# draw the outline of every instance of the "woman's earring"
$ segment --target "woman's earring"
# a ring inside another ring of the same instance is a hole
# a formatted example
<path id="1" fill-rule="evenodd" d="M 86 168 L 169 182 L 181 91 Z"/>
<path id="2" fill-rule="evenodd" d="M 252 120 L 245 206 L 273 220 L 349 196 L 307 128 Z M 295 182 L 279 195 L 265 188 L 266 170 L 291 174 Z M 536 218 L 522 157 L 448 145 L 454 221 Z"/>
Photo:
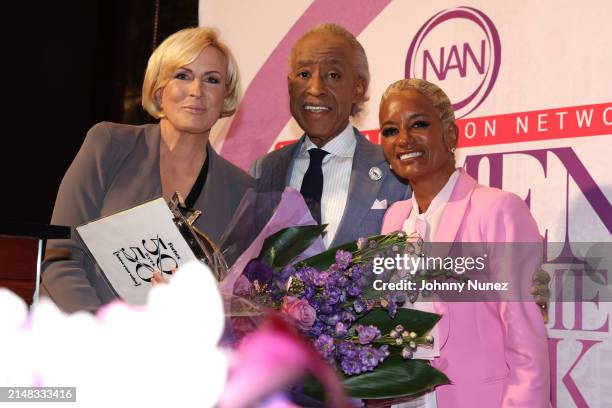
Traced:
<path id="1" fill-rule="evenodd" d="M 452 146 L 454 147 L 452 147 L 449 149 L 450 153 L 454 155 L 456 148 L 457 147 Z"/>

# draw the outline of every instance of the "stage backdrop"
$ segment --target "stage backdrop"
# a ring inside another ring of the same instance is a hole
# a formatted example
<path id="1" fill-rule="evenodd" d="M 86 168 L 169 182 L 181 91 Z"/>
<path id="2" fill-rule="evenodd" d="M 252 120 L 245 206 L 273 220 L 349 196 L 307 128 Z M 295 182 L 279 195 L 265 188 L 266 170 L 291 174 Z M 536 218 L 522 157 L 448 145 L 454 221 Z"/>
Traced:
<path id="1" fill-rule="evenodd" d="M 213 142 L 221 154 L 246 170 L 253 160 L 286 141 L 295 139 L 302 134 L 289 112 L 286 74 L 289 50 L 297 38 L 315 24 L 334 21 L 357 35 L 368 55 L 372 77 L 369 105 L 354 124 L 378 143 L 377 108 L 382 93 L 389 83 L 405 77 L 420 77 L 435 82 L 447 91 L 455 106 L 461 131 L 458 162 L 482 183 L 512 191 L 525 199 L 548 242 L 567 243 L 563 252 L 549 244 L 546 269 L 553 275 L 553 285 L 570 282 L 580 289 L 583 277 L 576 277 L 568 270 L 578 262 L 571 256 L 577 242 L 606 242 L 608 247 L 594 246 L 595 250 L 609 250 L 612 230 L 612 174 L 611 170 L 612 92 L 611 3 L 607 0 L 582 2 L 557 0 L 500 2 L 482 1 L 441 1 L 431 2 L 368 0 L 291 0 L 200 0 L 200 24 L 218 27 L 236 55 L 241 70 L 244 98 L 236 115 L 215 127 Z M 552 398 L 557 407 L 612 407 L 612 341 L 610 323 L 612 304 L 608 295 L 593 293 L 582 303 L 552 303 L 548 327 L 553 378 Z M 612 276 L 605 265 L 599 265 L 596 275 L 607 282 Z"/>

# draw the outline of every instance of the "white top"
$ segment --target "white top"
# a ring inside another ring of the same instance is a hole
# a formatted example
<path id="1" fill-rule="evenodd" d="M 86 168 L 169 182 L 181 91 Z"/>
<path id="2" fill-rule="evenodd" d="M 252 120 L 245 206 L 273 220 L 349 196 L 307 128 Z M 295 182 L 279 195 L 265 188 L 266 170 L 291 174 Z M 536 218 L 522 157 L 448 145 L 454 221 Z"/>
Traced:
<path id="1" fill-rule="evenodd" d="M 446 203 L 450 200 L 451 195 L 459 176 L 459 170 L 455 170 L 450 176 L 448 181 L 440 191 L 434 198 L 430 204 L 426 212 L 419 214 L 419 206 L 413 194 L 412 197 L 412 209 L 410 214 L 403 224 L 403 230 L 408 233 L 418 232 L 422 239 L 426 242 L 432 242 L 437 232 Z"/>
<path id="2" fill-rule="evenodd" d="M 349 123 L 343 131 L 321 148 L 329 153 L 322 160 L 323 186 L 321 201 L 321 224 L 328 224 L 323 240 L 327 249 L 330 245 L 336 234 L 347 203 L 352 166 L 357 142 L 355 136 L 352 125 Z M 305 174 L 308 168 L 310 159 L 308 150 L 318 147 L 306 136 L 294 161 L 290 179 L 290 186 L 299 191 Z"/>
<path id="3" fill-rule="evenodd" d="M 419 207 L 413 194 L 412 197 L 412 209 L 410 214 L 403 224 L 403 229 L 407 234 L 418 233 L 424 241 L 431 242 L 437 233 L 441 220 L 444 209 L 450 198 L 459 176 L 459 170 L 455 170 L 445 185 L 434 198 L 431 203 L 426 212 L 419 214 Z M 393 408 L 437 408 L 435 390 L 409 401 L 391 406 Z M 437 326 L 434 326 L 430 333 L 434 338 L 434 345 L 433 349 L 418 348 L 415 354 L 416 358 L 430 359 L 439 356 L 439 343 L 437 342 L 438 334 Z M 435 312 L 432 302 L 421 302 L 417 301 L 414 305 L 405 305 L 409 307 L 413 306 L 416 309 L 431 312 Z"/>

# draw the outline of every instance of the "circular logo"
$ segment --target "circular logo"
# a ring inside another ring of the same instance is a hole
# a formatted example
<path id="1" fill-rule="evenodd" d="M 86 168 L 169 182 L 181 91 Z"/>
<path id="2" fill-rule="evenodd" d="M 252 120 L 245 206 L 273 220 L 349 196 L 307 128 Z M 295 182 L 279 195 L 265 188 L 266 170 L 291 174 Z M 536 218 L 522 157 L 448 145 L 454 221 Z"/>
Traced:
<path id="1" fill-rule="evenodd" d="M 432 17 L 419 29 L 411 43 L 406 57 L 405 78 L 421 78 L 437 84 L 443 88 L 453 103 L 456 118 L 464 117 L 476 109 L 488 96 L 498 76 L 501 60 L 501 45 L 498 32 L 490 18 L 477 9 L 469 7 L 460 7 L 452 9 L 443 10 Z"/>
<path id="2" fill-rule="evenodd" d="M 382 173 L 381 169 L 375 166 L 369 169 L 369 176 L 371 180 L 376 181 L 381 179 L 382 177 Z"/>

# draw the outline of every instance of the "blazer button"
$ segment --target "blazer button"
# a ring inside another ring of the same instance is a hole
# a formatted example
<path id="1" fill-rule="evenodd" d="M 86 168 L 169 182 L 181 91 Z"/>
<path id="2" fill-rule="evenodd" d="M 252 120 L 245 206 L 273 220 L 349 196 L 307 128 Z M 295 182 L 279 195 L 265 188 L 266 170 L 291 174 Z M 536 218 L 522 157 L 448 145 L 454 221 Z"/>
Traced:
<path id="1" fill-rule="evenodd" d="M 448 366 L 448 361 L 446 358 L 442 357 L 439 358 L 435 360 L 434 359 L 435 364 L 435 368 L 442 370 L 446 369 Z"/>

